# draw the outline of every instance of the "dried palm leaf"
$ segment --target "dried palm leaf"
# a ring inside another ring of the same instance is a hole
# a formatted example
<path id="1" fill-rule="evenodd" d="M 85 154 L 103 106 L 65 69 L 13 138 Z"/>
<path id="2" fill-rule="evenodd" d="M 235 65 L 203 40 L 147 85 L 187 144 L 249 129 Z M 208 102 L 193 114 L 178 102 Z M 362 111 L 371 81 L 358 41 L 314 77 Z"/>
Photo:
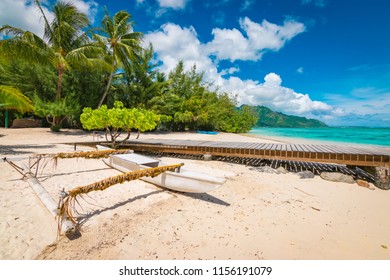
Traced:
<path id="1" fill-rule="evenodd" d="M 66 193 L 63 198 L 58 208 L 58 221 L 61 225 L 62 219 L 66 218 L 71 220 L 75 224 L 77 224 L 76 218 L 77 212 L 76 208 L 76 204 L 79 205 L 78 198 L 85 194 L 89 193 L 93 191 L 102 191 L 114 185 L 128 181 L 136 180 L 142 177 L 154 177 L 159 175 L 164 172 L 169 171 L 173 171 L 178 169 L 184 164 L 174 164 L 176 165 L 171 165 L 151 168 L 129 172 L 115 176 L 110 177 L 100 181 L 84 186 L 80 186 L 73 189 Z"/>
<path id="2" fill-rule="evenodd" d="M 82 158 L 91 159 L 107 158 L 111 155 L 122 154 L 126 154 L 130 152 L 128 149 L 118 150 L 113 149 L 111 150 L 102 150 L 94 151 L 74 152 L 59 153 L 52 155 L 55 167 L 57 165 L 58 159 Z"/>
<path id="3" fill-rule="evenodd" d="M 55 154 L 54 157 L 55 159 L 62 158 L 60 159 L 73 158 L 85 158 L 89 159 L 106 158 L 110 155 L 115 154 L 124 154 L 129 153 L 129 149 L 119 150 L 111 149 L 113 150 L 107 150 L 89 151 L 79 152 L 59 153 Z"/>

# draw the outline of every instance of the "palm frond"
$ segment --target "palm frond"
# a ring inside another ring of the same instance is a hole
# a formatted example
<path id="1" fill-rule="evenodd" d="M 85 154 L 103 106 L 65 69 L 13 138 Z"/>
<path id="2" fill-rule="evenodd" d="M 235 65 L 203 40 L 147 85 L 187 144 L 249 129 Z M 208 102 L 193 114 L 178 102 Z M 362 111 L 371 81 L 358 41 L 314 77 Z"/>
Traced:
<path id="1" fill-rule="evenodd" d="M 118 37 L 130 32 L 132 32 L 132 22 L 129 22 L 131 15 L 126 11 L 120 11 L 115 14 L 114 19 L 115 33 Z"/>
<path id="2" fill-rule="evenodd" d="M 108 42 L 109 44 L 108 38 L 102 35 L 100 35 L 95 33 L 94 35 L 93 33 L 93 37 L 95 41 L 98 41 L 96 42 L 105 46 L 107 46 Z"/>
<path id="3" fill-rule="evenodd" d="M 137 42 L 138 44 L 142 41 L 143 37 L 143 34 L 140 32 L 130 32 L 132 33 L 123 34 L 125 35 L 121 36 L 121 41 L 132 40 L 130 41 Z"/>
<path id="4" fill-rule="evenodd" d="M 20 37 L 14 37 L 6 40 L 0 41 L 0 47 L 2 51 L 2 55 L 9 58 L 21 58 L 29 62 L 35 62 L 43 64 L 49 62 L 50 50 L 47 46 L 42 39 L 38 39 L 37 36 L 30 32 L 26 32 Z"/>
<path id="5" fill-rule="evenodd" d="M 102 20 L 102 31 L 108 34 L 110 39 L 115 37 L 114 24 L 112 21 L 112 20 L 106 7 L 105 8 L 105 15 Z"/>
<path id="6" fill-rule="evenodd" d="M 44 36 L 44 38 L 50 39 L 49 38 L 53 37 L 53 33 L 50 27 L 49 21 L 47 19 L 45 13 L 44 13 L 40 3 L 38 0 L 35 0 L 36 5 L 37 5 L 40 12 L 45 23 Z"/>
<path id="7" fill-rule="evenodd" d="M 8 25 L 3 25 L 0 29 L 0 33 L 4 33 L 7 36 L 21 36 L 24 32 L 25 34 L 25 30 Z"/>
<path id="8" fill-rule="evenodd" d="M 90 57 L 95 57 L 103 55 L 103 51 L 100 46 L 97 45 L 93 43 L 89 43 L 91 44 L 86 44 L 78 48 L 73 50 L 66 54 L 65 59 L 69 61 L 74 61 L 76 57 L 76 59 L 87 59 Z"/>
<path id="9" fill-rule="evenodd" d="M 112 67 L 110 62 L 108 62 L 103 58 L 105 54 L 103 49 L 99 45 L 91 43 L 71 51 L 65 56 L 65 60 L 67 61 L 69 65 L 75 68 L 82 68 L 86 67 L 92 69 L 107 71 L 111 71 Z"/>
<path id="10" fill-rule="evenodd" d="M 33 108 L 31 100 L 20 92 L 20 90 L 16 88 L 8 86 L 0 85 L 0 103 L 2 108 L 16 110 L 23 113 L 31 111 L 33 111 Z"/>
<path id="11" fill-rule="evenodd" d="M 77 48 L 84 45 L 84 44 L 88 44 L 91 43 L 92 40 L 91 39 L 95 33 L 98 29 L 99 28 L 91 28 L 87 30 L 80 35 L 78 35 L 72 43 L 72 48 Z"/>
<path id="12" fill-rule="evenodd" d="M 22 58 L 27 61 L 33 62 L 34 61 L 40 63 L 47 63 L 48 61 L 47 57 L 50 52 L 50 48 L 44 40 L 33 32 L 27 31 L 7 25 L 4 25 L 0 30 L 0 32 L 4 32 L 7 36 L 11 36 L 11 38 L 0 41 L 0 45 L 3 57 L 15 58 L 13 57 Z"/>
<path id="13" fill-rule="evenodd" d="M 62 48 L 66 52 L 71 50 L 71 48 L 75 41 L 77 41 L 80 35 L 79 30 L 83 29 L 89 25 L 89 21 L 87 16 L 76 8 L 74 4 L 66 2 L 57 2 L 53 9 L 54 14 L 54 18 L 50 25 L 51 32 L 51 36 L 49 40 L 52 45 L 57 48 Z"/>

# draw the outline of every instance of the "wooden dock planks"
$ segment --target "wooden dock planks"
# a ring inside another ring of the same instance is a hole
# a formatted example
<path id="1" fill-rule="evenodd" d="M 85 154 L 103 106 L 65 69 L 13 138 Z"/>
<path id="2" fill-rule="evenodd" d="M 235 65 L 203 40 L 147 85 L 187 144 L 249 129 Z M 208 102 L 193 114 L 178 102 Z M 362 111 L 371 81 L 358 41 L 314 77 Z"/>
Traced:
<path id="1" fill-rule="evenodd" d="M 136 151 L 155 151 L 176 153 L 197 154 L 209 154 L 219 156 L 233 156 L 257 158 L 299 161 L 307 162 L 334 163 L 362 166 L 390 166 L 390 149 L 340 145 L 291 144 L 269 143 L 231 142 L 196 141 L 186 140 L 167 140 L 152 139 L 148 140 L 129 140 L 125 146 Z"/>

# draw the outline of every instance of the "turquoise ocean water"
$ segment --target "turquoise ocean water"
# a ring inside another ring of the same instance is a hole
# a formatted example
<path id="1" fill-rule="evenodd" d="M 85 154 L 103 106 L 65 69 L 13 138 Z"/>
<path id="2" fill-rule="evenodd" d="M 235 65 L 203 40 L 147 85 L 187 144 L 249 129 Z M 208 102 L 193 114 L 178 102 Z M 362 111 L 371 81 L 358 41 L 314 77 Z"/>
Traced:
<path id="1" fill-rule="evenodd" d="M 249 133 L 250 134 L 265 136 L 271 136 L 280 137 L 301 138 L 315 140 L 338 142 L 346 143 L 365 144 L 390 147 L 390 128 L 378 128 L 356 127 L 337 127 L 315 128 L 259 128 L 261 127 L 252 129 Z"/>

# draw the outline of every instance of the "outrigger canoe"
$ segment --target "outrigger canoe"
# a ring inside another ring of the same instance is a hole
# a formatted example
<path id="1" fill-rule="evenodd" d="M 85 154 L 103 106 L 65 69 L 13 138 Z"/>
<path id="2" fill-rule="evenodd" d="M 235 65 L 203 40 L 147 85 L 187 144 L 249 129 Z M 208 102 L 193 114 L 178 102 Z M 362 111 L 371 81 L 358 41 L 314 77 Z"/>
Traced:
<path id="1" fill-rule="evenodd" d="M 193 171 L 180 166 L 175 172 L 167 171 L 155 177 L 144 177 L 140 179 L 161 187 L 180 192 L 197 193 L 204 193 L 212 191 L 218 188 L 225 183 L 226 179 L 199 172 Z M 139 170 L 161 166 L 168 165 L 157 159 L 133 153 L 128 154 L 112 155 L 107 159 L 102 160 L 109 166 L 122 172 L 127 172 Z"/>

